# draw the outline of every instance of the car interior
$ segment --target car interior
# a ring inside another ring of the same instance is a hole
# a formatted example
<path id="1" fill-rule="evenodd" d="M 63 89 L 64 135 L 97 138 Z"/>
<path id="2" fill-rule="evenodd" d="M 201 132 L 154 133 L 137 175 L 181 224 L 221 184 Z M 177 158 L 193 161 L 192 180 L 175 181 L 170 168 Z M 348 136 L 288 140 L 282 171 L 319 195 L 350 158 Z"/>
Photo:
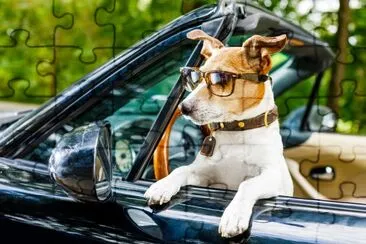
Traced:
<path id="1" fill-rule="evenodd" d="M 293 147 L 287 148 L 284 153 L 287 160 L 289 170 L 293 178 L 295 189 L 295 196 L 307 198 L 334 200 L 347 202 L 366 203 L 366 194 L 365 190 L 366 183 L 365 179 L 366 175 L 366 158 L 365 149 L 366 137 L 357 135 L 348 135 L 322 130 L 314 126 L 310 128 L 312 132 L 307 140 L 303 143 Z M 319 124 L 329 123 L 329 119 L 326 117 L 333 112 L 325 111 L 328 107 L 313 106 L 309 120 L 313 117 L 319 117 L 319 108 L 322 108 L 324 115 Z"/>

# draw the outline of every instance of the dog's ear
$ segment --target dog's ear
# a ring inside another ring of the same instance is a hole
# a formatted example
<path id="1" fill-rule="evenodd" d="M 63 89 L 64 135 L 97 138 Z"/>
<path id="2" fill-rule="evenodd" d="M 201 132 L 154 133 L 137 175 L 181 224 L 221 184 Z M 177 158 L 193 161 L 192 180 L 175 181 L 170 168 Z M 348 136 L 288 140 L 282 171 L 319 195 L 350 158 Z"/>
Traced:
<path id="1" fill-rule="evenodd" d="M 246 58 L 250 61 L 250 59 L 260 59 L 259 66 L 259 72 L 263 74 L 267 74 L 271 68 L 271 60 L 270 55 L 280 51 L 286 46 L 287 42 L 287 38 L 285 34 L 273 37 L 267 37 L 258 35 L 254 35 L 248 39 L 243 43 L 243 47 L 245 51 Z"/>
<path id="2" fill-rule="evenodd" d="M 193 30 L 188 33 L 187 34 L 187 38 L 194 40 L 203 40 L 203 46 L 201 52 L 201 53 L 206 59 L 210 57 L 211 56 L 214 49 L 218 49 L 224 47 L 223 43 L 217 39 L 208 35 L 208 34 L 201 30 L 197 29 L 195 30 Z"/>

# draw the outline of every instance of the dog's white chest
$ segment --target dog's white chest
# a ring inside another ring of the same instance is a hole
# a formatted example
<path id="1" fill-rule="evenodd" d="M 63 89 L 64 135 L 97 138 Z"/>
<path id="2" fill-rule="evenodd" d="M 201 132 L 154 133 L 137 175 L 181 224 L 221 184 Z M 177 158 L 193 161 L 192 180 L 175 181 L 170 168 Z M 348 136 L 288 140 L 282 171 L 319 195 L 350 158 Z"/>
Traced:
<path id="1" fill-rule="evenodd" d="M 249 132 L 221 132 L 215 134 L 216 143 L 212 157 L 208 157 L 201 155 L 197 158 L 197 163 L 201 164 L 205 164 L 209 166 L 210 175 L 215 176 L 211 179 L 216 183 L 230 189 L 237 189 L 240 183 L 250 178 L 257 176 L 261 173 L 262 169 L 273 163 L 278 162 L 278 158 L 281 154 L 282 149 L 282 145 L 275 142 L 281 138 L 275 135 L 276 129 L 276 125 L 274 125 L 270 128 L 253 130 Z"/>
<path id="2" fill-rule="evenodd" d="M 278 122 L 274 122 L 270 127 L 254 129 L 250 131 L 241 132 L 233 131 L 223 131 L 215 134 L 216 143 L 212 157 L 208 159 L 217 162 L 225 161 L 230 159 L 236 162 L 242 162 L 249 165 L 254 164 L 260 166 L 263 162 L 273 158 L 274 155 L 280 155 L 282 151 L 281 139 L 278 132 Z"/>

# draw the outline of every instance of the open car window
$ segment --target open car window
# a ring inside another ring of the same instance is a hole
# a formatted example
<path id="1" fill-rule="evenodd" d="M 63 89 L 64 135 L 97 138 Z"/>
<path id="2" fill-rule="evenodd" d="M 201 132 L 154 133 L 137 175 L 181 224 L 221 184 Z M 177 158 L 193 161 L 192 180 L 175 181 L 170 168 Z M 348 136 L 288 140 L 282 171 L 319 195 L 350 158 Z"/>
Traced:
<path id="1" fill-rule="evenodd" d="M 182 45 L 171 49 L 165 55 L 157 60 L 146 69 L 126 81 L 119 81 L 116 87 L 90 108 L 70 121 L 43 141 L 37 147 L 24 157 L 24 159 L 47 164 L 53 150 L 62 136 L 80 126 L 86 125 L 92 122 L 103 120 L 107 121 L 112 125 L 113 141 L 113 158 L 117 166 L 117 172 L 123 176 L 127 174 L 134 161 L 136 155 L 146 136 L 157 116 L 161 107 L 165 102 L 168 94 L 179 77 L 179 68 L 184 65 L 194 47 L 189 41 Z"/>

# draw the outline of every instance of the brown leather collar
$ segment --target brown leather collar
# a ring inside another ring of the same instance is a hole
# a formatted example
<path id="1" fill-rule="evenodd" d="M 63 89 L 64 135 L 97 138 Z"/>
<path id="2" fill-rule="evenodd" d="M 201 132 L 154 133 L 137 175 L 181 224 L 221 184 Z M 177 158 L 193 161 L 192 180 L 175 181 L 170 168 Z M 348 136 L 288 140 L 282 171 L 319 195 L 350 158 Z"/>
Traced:
<path id="1" fill-rule="evenodd" d="M 257 116 L 252 118 L 238 121 L 225 122 L 211 123 L 208 124 L 208 128 L 212 131 L 222 130 L 223 131 L 240 131 L 252 129 L 270 125 L 272 123 L 278 118 L 278 111 L 276 105 L 272 110 L 268 111 Z"/>

